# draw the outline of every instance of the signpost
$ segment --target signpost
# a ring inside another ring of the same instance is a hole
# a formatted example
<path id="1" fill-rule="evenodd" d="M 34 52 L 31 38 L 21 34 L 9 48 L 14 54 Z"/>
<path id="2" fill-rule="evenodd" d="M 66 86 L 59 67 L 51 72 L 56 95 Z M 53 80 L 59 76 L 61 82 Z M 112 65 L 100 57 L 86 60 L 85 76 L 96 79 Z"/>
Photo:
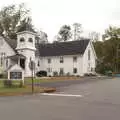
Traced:
<path id="1" fill-rule="evenodd" d="M 29 66 L 31 70 L 32 76 L 31 74 L 32 78 L 32 93 L 34 93 L 34 74 L 35 66 L 35 62 L 31 60 Z"/>

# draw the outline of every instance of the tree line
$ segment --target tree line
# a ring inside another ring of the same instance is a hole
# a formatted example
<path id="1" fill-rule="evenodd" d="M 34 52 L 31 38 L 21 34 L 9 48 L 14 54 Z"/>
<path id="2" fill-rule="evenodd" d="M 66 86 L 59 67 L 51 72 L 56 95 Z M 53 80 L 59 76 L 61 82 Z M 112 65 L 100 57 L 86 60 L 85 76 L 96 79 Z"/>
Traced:
<path id="1" fill-rule="evenodd" d="M 102 36 L 102 41 L 97 41 L 93 43 L 94 45 L 95 50 L 98 58 L 97 60 L 97 64 L 96 71 L 99 73 L 105 74 L 106 71 L 111 71 L 117 73 L 119 73 L 120 71 L 120 29 L 119 27 L 109 26 L 109 28 L 105 30 L 105 32 Z"/>
<path id="2" fill-rule="evenodd" d="M 26 30 L 27 29 L 28 29 L 33 32 L 35 32 L 39 35 L 37 36 L 36 37 L 37 40 L 42 40 L 47 41 L 47 37 L 48 37 L 46 33 L 43 31 L 37 30 L 32 23 L 32 19 L 30 15 L 30 10 L 26 8 L 25 4 L 23 2 L 22 4 L 16 5 L 11 5 L 4 7 L 0 10 L 0 35 L 4 37 L 6 37 L 12 39 L 17 39 L 17 32 Z"/>

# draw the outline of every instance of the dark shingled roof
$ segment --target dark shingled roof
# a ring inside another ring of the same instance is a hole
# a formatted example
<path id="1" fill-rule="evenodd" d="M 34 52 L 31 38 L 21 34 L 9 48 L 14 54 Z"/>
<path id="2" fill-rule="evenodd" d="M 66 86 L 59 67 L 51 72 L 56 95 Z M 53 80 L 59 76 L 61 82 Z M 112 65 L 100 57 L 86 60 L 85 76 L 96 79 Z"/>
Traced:
<path id="1" fill-rule="evenodd" d="M 25 25 L 20 27 L 17 32 L 29 31 L 35 33 L 37 32 L 32 28 L 32 26 L 26 23 Z"/>
<path id="2" fill-rule="evenodd" d="M 17 40 L 11 39 L 4 37 L 5 40 L 10 46 L 12 49 L 13 47 L 14 51 L 17 46 Z"/>
<path id="3" fill-rule="evenodd" d="M 83 54 L 84 54 L 84 52 L 90 40 L 89 39 L 85 39 L 83 40 L 72 41 L 66 42 L 59 42 L 55 43 L 41 44 L 36 44 L 36 50 L 37 48 L 36 52 L 36 56 L 43 56 L 41 57 L 50 56 L 55 56 L 68 55 Z M 14 49 L 17 47 L 17 40 L 16 40 L 5 38 L 6 41 L 11 47 L 12 48 L 16 51 L 14 52 L 18 52 Z"/>
<path id="4" fill-rule="evenodd" d="M 9 58 L 14 58 L 18 59 L 19 57 L 22 58 L 26 59 L 26 57 L 24 55 L 17 53 L 14 55 L 6 57 Z"/>
<path id="5" fill-rule="evenodd" d="M 42 44 L 36 45 L 37 51 L 36 50 L 36 55 L 43 56 L 41 57 L 50 56 L 55 56 L 68 55 L 83 54 L 84 54 L 84 52 L 90 40 L 88 39 L 84 39 L 86 40 L 79 40 L 75 41 L 63 42 L 55 43 L 49 44 L 51 43 L 47 44 Z"/>

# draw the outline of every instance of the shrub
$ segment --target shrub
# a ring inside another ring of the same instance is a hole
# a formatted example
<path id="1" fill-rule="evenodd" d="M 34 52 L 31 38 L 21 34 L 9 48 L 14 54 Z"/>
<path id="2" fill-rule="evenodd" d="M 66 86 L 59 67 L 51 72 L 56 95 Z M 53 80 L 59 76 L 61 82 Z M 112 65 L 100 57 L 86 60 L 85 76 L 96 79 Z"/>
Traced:
<path id="1" fill-rule="evenodd" d="M 85 73 L 84 76 L 91 76 L 87 73 Z"/>
<path id="2" fill-rule="evenodd" d="M 8 75 L 6 71 L 3 75 L 3 76 L 6 80 L 8 77 Z"/>
<path id="3" fill-rule="evenodd" d="M 80 77 L 80 75 L 76 75 L 76 77 Z"/>
<path id="4" fill-rule="evenodd" d="M 24 84 L 22 80 L 21 79 L 19 86 L 21 88 L 25 87 L 24 86 Z"/>
<path id="5" fill-rule="evenodd" d="M 89 76 L 97 76 L 95 74 L 91 73 L 90 72 Z"/>
<path id="6" fill-rule="evenodd" d="M 12 87 L 12 80 L 4 80 L 4 87 Z"/>
<path id="7" fill-rule="evenodd" d="M 91 73 L 85 73 L 84 76 L 97 76 L 95 74 Z"/>
<path id="8" fill-rule="evenodd" d="M 64 72 L 60 71 L 59 74 L 59 76 L 64 76 L 65 75 Z"/>
<path id="9" fill-rule="evenodd" d="M 3 78 L 4 76 L 4 74 L 0 73 L 0 78 Z"/>
<path id="10" fill-rule="evenodd" d="M 23 81 L 22 80 L 20 81 L 7 80 L 2 81 L 4 82 L 4 87 L 12 88 L 10 87 L 15 88 L 19 87 L 20 88 L 24 87 Z"/>
<path id="11" fill-rule="evenodd" d="M 53 74 L 53 76 L 58 76 L 58 72 L 56 71 L 54 71 Z"/>
<path id="12" fill-rule="evenodd" d="M 69 71 L 66 75 L 67 76 L 69 77 L 70 75 Z"/>

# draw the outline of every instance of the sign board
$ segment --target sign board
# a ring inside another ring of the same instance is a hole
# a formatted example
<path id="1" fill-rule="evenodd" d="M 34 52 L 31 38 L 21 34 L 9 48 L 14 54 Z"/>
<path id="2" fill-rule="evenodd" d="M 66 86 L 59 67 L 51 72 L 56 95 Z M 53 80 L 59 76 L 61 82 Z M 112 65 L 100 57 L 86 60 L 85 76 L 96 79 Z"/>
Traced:
<path id="1" fill-rule="evenodd" d="M 8 80 L 23 80 L 24 83 L 24 70 L 17 64 L 13 65 L 9 70 L 8 68 Z"/>
<path id="2" fill-rule="evenodd" d="M 10 79 L 14 79 L 15 80 L 20 79 L 21 81 L 22 77 L 22 72 L 10 72 Z"/>

